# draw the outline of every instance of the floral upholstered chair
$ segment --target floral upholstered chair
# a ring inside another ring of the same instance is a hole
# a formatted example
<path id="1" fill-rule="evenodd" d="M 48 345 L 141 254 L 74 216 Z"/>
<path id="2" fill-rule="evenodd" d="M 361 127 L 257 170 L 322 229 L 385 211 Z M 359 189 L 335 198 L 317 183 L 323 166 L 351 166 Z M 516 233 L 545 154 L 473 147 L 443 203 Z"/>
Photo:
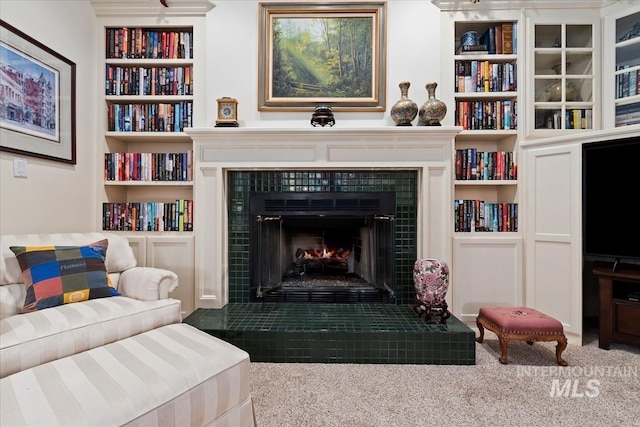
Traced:
<path id="1" fill-rule="evenodd" d="M 433 317 L 438 317 L 441 324 L 445 324 L 451 314 L 448 310 L 448 306 L 445 300 L 449 282 L 449 269 L 447 263 L 437 259 L 425 258 L 416 260 L 414 264 L 413 276 L 416 295 L 416 300 L 413 307 L 414 312 L 420 317 L 424 314 L 427 322 L 432 323 Z"/>

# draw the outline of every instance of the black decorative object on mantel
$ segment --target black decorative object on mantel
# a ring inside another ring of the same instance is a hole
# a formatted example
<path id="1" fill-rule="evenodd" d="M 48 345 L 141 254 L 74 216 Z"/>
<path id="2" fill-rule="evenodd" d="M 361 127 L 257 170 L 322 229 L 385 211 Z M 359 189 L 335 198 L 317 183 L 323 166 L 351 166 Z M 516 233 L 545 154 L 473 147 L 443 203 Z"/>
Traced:
<path id="1" fill-rule="evenodd" d="M 314 127 L 319 126 L 323 127 L 327 125 L 332 126 L 336 125 L 331 106 L 316 106 L 312 115 L 311 123 Z"/>

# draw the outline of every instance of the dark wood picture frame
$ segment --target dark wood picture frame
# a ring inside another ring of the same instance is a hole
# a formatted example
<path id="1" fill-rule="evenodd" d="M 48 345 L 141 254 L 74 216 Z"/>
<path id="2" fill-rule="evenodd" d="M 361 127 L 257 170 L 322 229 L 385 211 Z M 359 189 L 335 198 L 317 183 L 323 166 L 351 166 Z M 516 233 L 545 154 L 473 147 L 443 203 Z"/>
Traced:
<path id="1" fill-rule="evenodd" d="M 4 81 L 0 101 L 0 150 L 23 155 L 72 164 L 76 164 L 76 64 L 58 53 L 4 21 L 0 19 L 0 70 L 3 74 Z"/>

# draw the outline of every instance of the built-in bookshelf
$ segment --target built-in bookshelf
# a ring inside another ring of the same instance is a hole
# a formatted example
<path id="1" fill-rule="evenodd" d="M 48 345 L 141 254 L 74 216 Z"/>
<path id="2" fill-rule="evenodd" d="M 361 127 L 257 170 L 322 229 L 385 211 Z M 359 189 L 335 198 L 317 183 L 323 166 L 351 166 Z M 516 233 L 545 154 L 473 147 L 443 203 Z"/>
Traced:
<path id="1" fill-rule="evenodd" d="M 191 25 L 171 26 L 114 26 L 106 25 L 104 29 L 105 63 L 104 70 L 105 130 L 104 177 L 105 199 L 102 204 L 102 229 L 112 231 L 184 232 L 193 231 L 192 141 L 184 132 L 184 128 L 194 126 L 194 88 L 197 75 L 194 71 L 194 29 Z"/>
<path id="2" fill-rule="evenodd" d="M 100 77 L 98 123 L 97 190 L 96 228 L 122 234 L 128 239 L 139 266 L 163 268 L 175 272 L 179 278 L 180 286 L 169 293 L 170 297 L 180 299 L 183 318 L 195 310 L 195 228 L 199 223 L 194 211 L 193 142 L 184 131 L 185 127 L 206 126 L 206 96 L 204 84 L 206 80 L 206 15 L 215 5 L 209 0 L 172 0 L 168 8 L 156 1 L 144 2 L 126 2 L 107 0 L 91 0 L 97 19 L 97 27 L 100 43 L 97 47 L 96 66 Z"/>
<path id="3" fill-rule="evenodd" d="M 463 127 L 463 131 L 456 136 L 454 150 L 454 182 L 453 231 L 457 234 L 487 232 L 517 232 L 517 184 L 518 74 L 518 21 L 509 19 L 497 21 L 462 20 L 454 21 L 453 90 L 455 104 L 454 125 Z M 469 45 L 469 38 L 477 40 L 475 47 Z"/>
<path id="4" fill-rule="evenodd" d="M 483 9 L 491 6 L 492 2 L 469 3 L 443 0 L 437 2 L 443 9 L 441 14 L 442 66 L 441 98 L 451 105 L 450 111 L 443 124 L 459 126 L 462 130 L 456 134 L 452 146 L 452 185 L 450 234 L 452 243 L 450 280 L 452 284 L 451 309 L 454 315 L 466 322 L 475 323 L 478 306 L 510 303 L 514 305 L 522 304 L 522 237 L 519 183 L 519 137 L 523 123 L 520 119 L 521 94 L 523 86 L 522 35 L 524 18 L 521 10 Z M 464 48 L 476 35 L 478 45 Z M 497 269 L 485 269 L 485 265 L 497 265 Z"/>

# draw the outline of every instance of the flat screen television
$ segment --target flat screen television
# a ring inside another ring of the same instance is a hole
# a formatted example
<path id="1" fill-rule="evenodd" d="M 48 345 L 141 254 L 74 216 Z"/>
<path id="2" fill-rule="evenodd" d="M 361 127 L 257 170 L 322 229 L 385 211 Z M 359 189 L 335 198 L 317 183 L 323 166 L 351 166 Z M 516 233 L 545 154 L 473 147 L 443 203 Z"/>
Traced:
<path id="1" fill-rule="evenodd" d="M 582 214 L 583 236 L 583 254 L 587 260 L 613 262 L 614 270 L 618 263 L 627 263 L 640 264 L 640 210 L 637 206 L 640 201 L 640 135 L 635 137 L 583 144 L 582 150 L 583 158 L 583 181 L 582 185 L 583 205 Z"/>

